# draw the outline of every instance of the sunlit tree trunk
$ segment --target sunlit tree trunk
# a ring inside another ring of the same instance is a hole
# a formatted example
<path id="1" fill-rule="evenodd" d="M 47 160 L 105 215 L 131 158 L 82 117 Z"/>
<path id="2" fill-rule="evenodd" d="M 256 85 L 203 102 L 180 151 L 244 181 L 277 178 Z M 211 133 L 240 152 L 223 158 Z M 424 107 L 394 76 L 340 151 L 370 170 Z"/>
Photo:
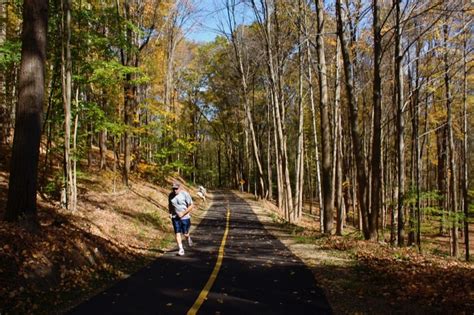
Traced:
<path id="1" fill-rule="evenodd" d="M 448 40 L 448 26 L 446 20 L 443 29 L 444 66 L 444 78 L 445 92 L 447 115 L 448 143 L 447 155 L 448 167 L 448 173 L 449 183 L 448 188 L 450 204 L 449 210 L 450 210 L 453 217 L 452 222 L 451 234 L 452 236 L 452 247 L 451 252 L 454 257 L 458 257 L 459 253 L 458 238 L 458 229 L 457 208 L 458 204 L 457 195 L 457 182 L 456 175 L 457 177 L 456 165 L 454 156 L 455 152 L 452 117 L 452 97 L 450 88 L 449 61 L 447 42 Z"/>
<path id="2" fill-rule="evenodd" d="M 404 119 L 403 115 L 404 109 L 403 74 L 402 67 L 402 60 L 403 58 L 401 50 L 401 27 L 400 23 L 401 17 L 400 4 L 399 0 L 393 0 L 395 8 L 395 18 L 396 22 L 395 29 L 395 42 L 394 65 L 395 88 L 397 115 L 397 140 L 398 174 L 397 176 L 398 180 L 398 204 L 397 208 L 398 212 L 398 227 L 397 234 L 399 246 L 405 246 L 405 228 L 404 209 L 405 187 L 405 154 L 404 131 Z"/>
<path id="3" fill-rule="evenodd" d="M 317 122 L 315 106 L 313 81 L 312 76 L 312 66 L 313 61 L 312 57 L 310 44 L 309 41 L 306 41 L 307 45 L 307 75 L 309 87 L 310 106 L 312 126 L 313 139 L 314 143 L 314 153 L 316 165 L 316 177 L 317 181 L 316 185 L 318 194 L 318 198 L 320 213 L 320 218 L 319 222 L 320 226 L 320 231 L 323 232 L 324 228 L 324 220 L 321 203 L 322 203 L 321 173 L 320 169 L 319 148 L 319 144 L 317 132 Z M 307 31 L 304 37 L 308 37 Z"/>
<path id="4" fill-rule="evenodd" d="M 380 19 L 380 5 L 377 0 L 373 0 L 373 23 L 374 43 L 373 94 L 373 128 L 372 151 L 371 168 L 372 166 L 371 177 L 371 208 L 369 220 L 369 237 L 372 241 L 377 239 L 377 225 L 380 209 L 381 185 L 381 116 L 382 112 L 381 103 L 382 96 L 381 95 L 381 78 L 380 73 L 382 53 L 382 41 Z"/>
<path id="5" fill-rule="evenodd" d="M 272 116 L 271 111 L 271 104 L 268 100 L 268 96 L 266 97 L 267 101 L 267 123 L 268 127 L 267 138 L 267 187 L 268 191 L 267 196 L 268 200 L 273 200 L 273 190 L 272 167 L 272 151 L 271 153 L 272 147 L 272 137 L 271 139 L 272 133 L 272 128 L 269 126 L 272 126 L 272 122 L 271 120 Z"/>
<path id="6" fill-rule="evenodd" d="M 341 101 L 340 72 L 341 67 L 340 46 L 340 41 L 336 39 L 335 83 L 334 110 L 334 155 L 333 159 L 334 163 L 335 191 L 335 206 L 337 213 L 337 218 L 336 235 L 342 235 L 345 217 L 344 212 L 344 206 L 342 198 L 342 185 L 343 177 L 342 162 L 343 158 L 342 153 L 343 153 L 342 140 L 342 126 Z"/>
<path id="7" fill-rule="evenodd" d="M 257 143 L 257 139 L 250 106 L 247 78 L 249 70 L 249 66 L 244 64 L 244 55 L 246 51 L 244 45 L 244 38 L 243 29 L 236 30 L 237 25 L 235 18 L 235 5 L 234 1 L 227 2 L 227 12 L 229 24 L 231 40 L 237 64 L 237 67 L 241 83 L 242 94 L 244 109 L 250 133 L 251 140 L 252 142 L 253 156 L 257 167 L 259 188 L 258 196 L 263 199 L 265 192 L 265 188 L 263 167 L 262 167 L 260 150 Z"/>
<path id="8" fill-rule="evenodd" d="M 6 71 L 2 69 L 0 72 L 0 144 L 5 144 L 7 141 L 7 134 L 8 117 L 7 113 L 8 113 L 6 97 L 7 93 L 6 74 L 5 76 Z M 6 30 L 8 21 L 7 18 L 7 14 L 6 5 L 2 4 L 0 7 L 0 46 L 4 45 L 6 38 Z"/>
<path id="9" fill-rule="evenodd" d="M 319 74 L 320 107 L 322 152 L 322 194 L 323 198 L 322 202 L 324 217 L 324 233 L 329 234 L 333 234 L 333 218 L 334 196 L 332 184 L 332 175 L 331 146 L 331 125 L 329 117 L 329 100 L 327 78 L 327 73 L 325 51 L 325 47 L 323 37 L 325 31 L 324 10 L 323 0 L 316 0 L 317 28 L 317 49 Z"/>
<path id="10" fill-rule="evenodd" d="M 64 183 L 65 203 L 64 205 L 67 209 L 72 210 L 72 202 L 74 198 L 73 193 L 73 180 L 72 167 L 71 144 L 71 111 L 72 89 L 72 70 L 71 47 L 71 7 L 72 3 L 71 0 L 63 0 L 62 3 L 63 8 L 62 41 L 62 89 L 63 97 L 64 119 Z"/>
<path id="11" fill-rule="evenodd" d="M 301 0 L 299 0 L 298 31 L 298 69 L 299 73 L 298 78 L 298 126 L 297 149 L 295 170 L 296 170 L 295 192 L 294 215 L 293 221 L 299 221 L 303 211 L 303 200 L 304 178 L 304 113 L 303 102 L 304 100 L 303 87 L 304 59 L 302 46 L 303 44 L 303 22 L 304 18 L 303 13 L 303 5 Z"/>
<path id="12" fill-rule="evenodd" d="M 468 30 L 465 30 L 463 36 L 463 96 L 462 100 L 463 108 L 463 170 L 462 186 L 463 198 L 464 222 L 464 228 L 465 250 L 465 257 L 466 261 L 470 261 L 469 218 L 469 206 L 468 187 L 469 183 L 468 160 L 468 127 L 467 96 L 467 82 L 468 74 L 467 59 L 468 49 L 467 45 L 468 37 Z"/>
<path id="13" fill-rule="evenodd" d="M 269 82 L 272 95 L 272 99 L 274 106 L 274 111 L 276 122 L 276 129 L 278 144 L 278 151 L 279 161 L 281 164 L 284 194 L 283 196 L 284 202 L 284 211 L 286 220 L 291 220 L 290 216 L 293 212 L 293 204 L 292 191 L 289 168 L 289 164 L 286 144 L 286 136 L 284 130 L 284 109 L 282 108 L 283 104 L 279 91 L 281 91 L 281 82 L 278 71 L 275 67 L 274 61 L 273 42 L 273 30 L 268 0 L 262 0 L 261 3 L 263 7 L 263 18 L 260 14 L 254 0 L 252 0 L 252 4 L 257 17 L 264 20 L 260 22 L 264 36 L 266 55 L 266 64 L 268 71 Z M 275 5 L 273 14 L 276 14 L 277 9 Z"/>
<path id="14" fill-rule="evenodd" d="M 349 117 L 351 124 L 352 149 L 355 161 L 356 184 L 357 198 L 360 209 L 362 221 L 362 229 L 365 237 L 369 238 L 368 223 L 367 192 L 367 179 L 364 162 L 362 137 L 359 130 L 358 117 L 358 109 L 353 90 L 353 76 L 351 60 L 349 54 L 343 29 L 343 23 L 340 0 L 336 0 L 337 32 L 341 45 L 341 50 L 345 76 L 345 84 L 348 98 L 349 110 Z"/>

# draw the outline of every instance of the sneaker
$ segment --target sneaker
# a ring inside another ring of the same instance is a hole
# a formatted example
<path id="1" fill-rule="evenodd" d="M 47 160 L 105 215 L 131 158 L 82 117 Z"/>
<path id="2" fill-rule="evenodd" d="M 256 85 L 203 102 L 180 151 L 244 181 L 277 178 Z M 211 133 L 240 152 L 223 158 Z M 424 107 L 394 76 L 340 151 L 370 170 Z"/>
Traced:
<path id="1" fill-rule="evenodd" d="M 184 249 L 182 248 L 180 248 L 178 252 L 179 257 L 180 256 L 182 256 L 186 253 L 184 253 Z"/>
<path id="2" fill-rule="evenodd" d="M 187 240 L 188 242 L 188 246 L 191 247 L 193 246 L 193 242 L 191 238 L 189 236 Z"/>

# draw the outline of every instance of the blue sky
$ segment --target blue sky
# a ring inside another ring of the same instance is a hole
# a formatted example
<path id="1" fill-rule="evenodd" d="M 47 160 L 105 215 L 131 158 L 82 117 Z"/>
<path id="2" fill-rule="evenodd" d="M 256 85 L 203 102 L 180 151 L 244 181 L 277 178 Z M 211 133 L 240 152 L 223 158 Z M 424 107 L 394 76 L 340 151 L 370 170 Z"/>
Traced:
<path id="1" fill-rule="evenodd" d="M 222 21 L 224 21 L 226 12 L 225 5 L 226 0 L 194 0 L 196 7 L 196 11 L 191 22 L 192 26 L 191 30 L 187 33 L 186 38 L 199 42 L 209 42 L 214 40 L 216 36 L 220 34 Z M 239 24 L 243 23 L 247 24 L 251 22 L 252 15 L 250 10 L 247 5 L 241 3 L 237 5 L 238 21 Z"/>

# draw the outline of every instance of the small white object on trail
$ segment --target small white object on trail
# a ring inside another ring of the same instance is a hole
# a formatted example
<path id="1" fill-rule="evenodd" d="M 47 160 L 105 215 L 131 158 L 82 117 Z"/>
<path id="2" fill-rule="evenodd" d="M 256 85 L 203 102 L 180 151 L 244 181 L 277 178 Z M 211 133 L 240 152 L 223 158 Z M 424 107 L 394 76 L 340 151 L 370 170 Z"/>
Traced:
<path id="1" fill-rule="evenodd" d="M 206 190 L 203 186 L 199 186 L 198 189 L 197 195 L 204 201 L 205 201 L 206 197 Z"/>

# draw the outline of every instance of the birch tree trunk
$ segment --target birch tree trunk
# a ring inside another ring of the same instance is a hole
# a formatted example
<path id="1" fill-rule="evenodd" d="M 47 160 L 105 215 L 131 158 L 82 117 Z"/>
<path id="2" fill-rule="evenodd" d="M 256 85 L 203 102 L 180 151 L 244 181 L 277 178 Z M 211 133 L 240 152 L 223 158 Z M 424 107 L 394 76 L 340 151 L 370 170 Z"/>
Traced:
<path id="1" fill-rule="evenodd" d="M 63 10 L 63 25 L 62 29 L 63 33 L 62 50 L 62 90 L 63 96 L 64 120 L 64 172 L 65 208 L 71 210 L 73 198 L 73 179 L 72 168 L 71 145 L 71 110 L 72 88 L 72 66 L 70 40 L 71 40 L 71 0 L 65 0 L 62 2 Z"/>

